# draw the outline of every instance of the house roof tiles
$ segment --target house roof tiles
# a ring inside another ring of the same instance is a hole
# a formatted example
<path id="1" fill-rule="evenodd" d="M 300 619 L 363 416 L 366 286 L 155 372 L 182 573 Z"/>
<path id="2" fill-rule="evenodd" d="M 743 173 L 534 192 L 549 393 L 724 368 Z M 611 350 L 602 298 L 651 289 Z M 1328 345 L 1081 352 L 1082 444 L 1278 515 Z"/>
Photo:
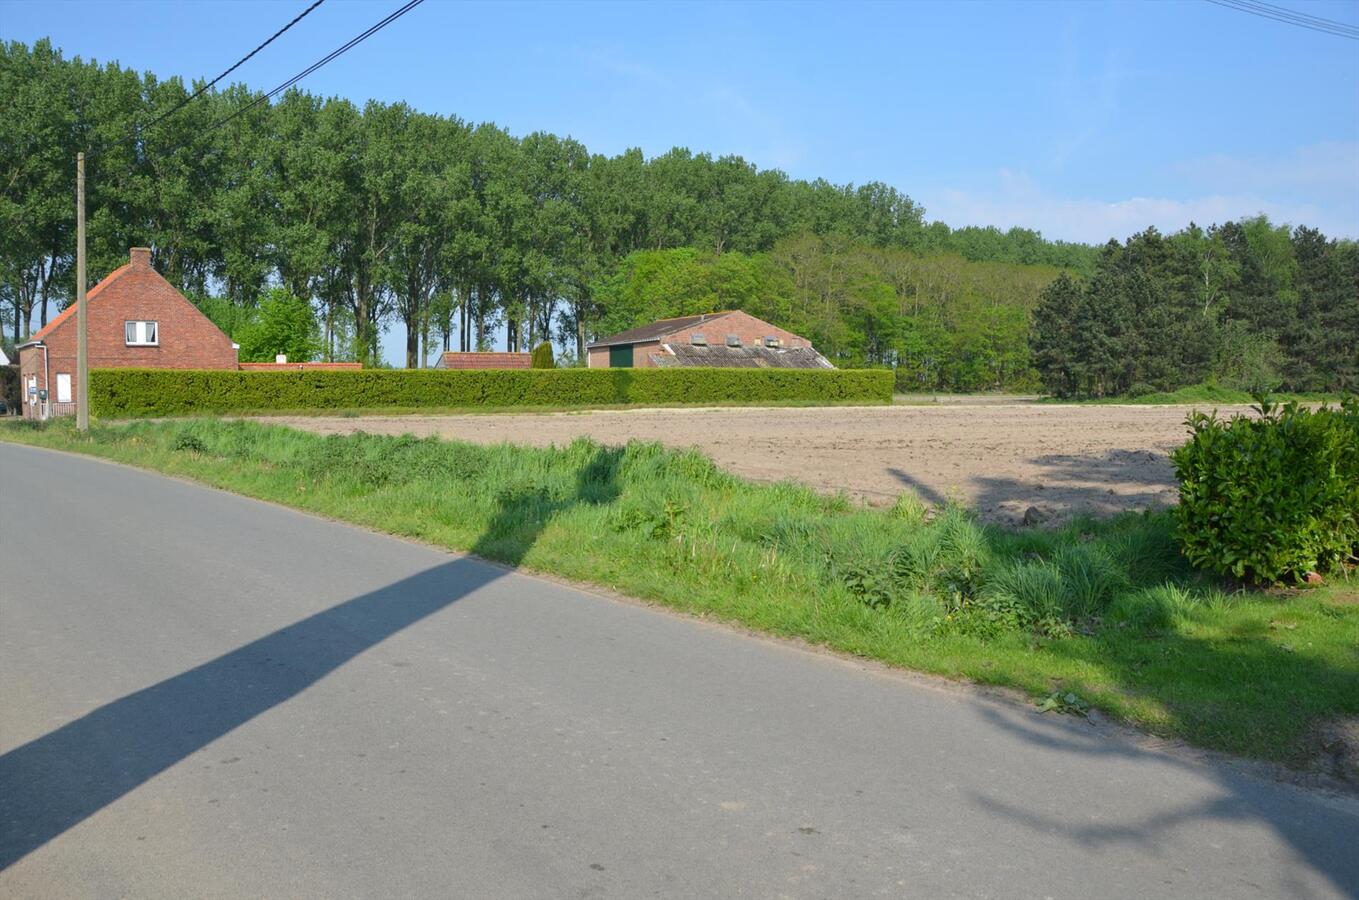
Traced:
<path id="1" fill-rule="evenodd" d="M 721 345 L 711 346 L 696 346 L 685 344 L 663 345 L 663 351 L 651 354 L 651 360 L 655 366 L 662 368 L 683 367 L 820 369 L 835 368 L 828 360 L 812 348 L 794 348 L 780 349 L 761 346 L 734 347 Z"/>
<path id="2" fill-rule="evenodd" d="M 77 311 L 76 303 L 72 303 L 41 329 L 30 337 L 27 343 L 34 343 L 42 341 L 61 325 L 75 315 Z M 112 272 L 87 292 L 86 297 L 87 303 L 92 300 L 106 287 L 131 268 L 131 264 L 125 264 Z"/>
<path id="3" fill-rule="evenodd" d="M 602 338 L 587 345 L 591 348 L 650 342 L 657 341 L 666 336 L 685 329 L 730 315 L 731 310 L 711 313 L 659 320 L 639 327 Z"/>

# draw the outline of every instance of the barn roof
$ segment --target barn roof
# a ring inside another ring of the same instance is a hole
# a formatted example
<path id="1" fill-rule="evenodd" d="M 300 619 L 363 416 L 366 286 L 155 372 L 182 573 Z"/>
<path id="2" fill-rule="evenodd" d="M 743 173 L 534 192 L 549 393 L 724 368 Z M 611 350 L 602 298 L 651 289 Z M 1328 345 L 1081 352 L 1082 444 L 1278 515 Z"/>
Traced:
<path id="1" fill-rule="evenodd" d="M 659 320 L 642 326 L 602 338 L 589 344 L 590 348 L 649 342 L 656 341 L 675 332 L 710 321 L 714 321 L 729 315 L 731 310 L 711 313 Z"/>
<path id="2" fill-rule="evenodd" d="M 791 348 L 783 349 L 760 346 L 733 347 L 724 345 L 708 346 L 697 346 L 676 343 L 663 345 L 663 350 L 651 354 L 651 361 L 658 367 L 784 368 L 789 369 L 829 369 L 835 367 L 824 357 L 813 348 Z"/>

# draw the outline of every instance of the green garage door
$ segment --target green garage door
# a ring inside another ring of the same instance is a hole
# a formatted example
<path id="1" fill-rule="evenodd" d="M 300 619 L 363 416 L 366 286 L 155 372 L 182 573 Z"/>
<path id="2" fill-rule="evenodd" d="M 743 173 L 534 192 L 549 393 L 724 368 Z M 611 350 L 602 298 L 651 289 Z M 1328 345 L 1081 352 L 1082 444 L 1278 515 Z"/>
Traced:
<path id="1" fill-rule="evenodd" d="M 633 358 L 633 345 L 629 344 L 611 346 L 609 354 L 609 368 L 633 367 L 634 363 Z"/>

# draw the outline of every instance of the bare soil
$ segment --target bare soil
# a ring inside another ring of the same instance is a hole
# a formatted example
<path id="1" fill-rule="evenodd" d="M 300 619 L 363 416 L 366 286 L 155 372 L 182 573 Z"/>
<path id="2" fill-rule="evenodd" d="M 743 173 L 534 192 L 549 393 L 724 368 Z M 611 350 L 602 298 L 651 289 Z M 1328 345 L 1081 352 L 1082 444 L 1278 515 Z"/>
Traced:
<path id="1" fill-rule="evenodd" d="M 1175 501 L 1176 488 L 1168 453 L 1185 441 L 1187 406 L 1052 405 L 987 403 L 925 406 L 801 408 L 703 408 L 605 410 L 567 413 L 369 416 L 354 418 L 298 416 L 263 419 L 321 433 L 416 434 L 485 443 L 563 445 L 582 435 L 610 445 L 636 439 L 680 447 L 697 447 L 729 471 L 760 481 L 795 480 L 829 493 L 842 491 L 875 504 L 888 504 L 908 488 L 933 505 L 952 498 L 977 510 L 986 521 L 1018 525 L 1029 507 L 1037 507 L 1051 523 L 1079 513 L 1102 515 L 1168 505 Z"/>

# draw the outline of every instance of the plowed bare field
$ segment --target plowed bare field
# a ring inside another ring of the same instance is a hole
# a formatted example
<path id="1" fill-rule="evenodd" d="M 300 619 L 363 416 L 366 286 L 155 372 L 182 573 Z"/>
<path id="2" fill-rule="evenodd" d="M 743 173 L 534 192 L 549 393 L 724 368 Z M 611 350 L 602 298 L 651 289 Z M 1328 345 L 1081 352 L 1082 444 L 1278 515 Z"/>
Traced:
<path id="1" fill-rule="evenodd" d="M 1082 511 L 1100 515 L 1173 503 L 1176 488 L 1167 453 L 1185 440 L 1187 406 L 1074 406 L 989 403 L 929 406 L 800 408 L 642 409 L 549 414 L 488 414 L 440 416 L 274 417 L 265 420 L 319 432 L 433 435 L 482 443 L 563 444 L 583 435 L 610 445 L 632 440 L 657 441 L 675 447 L 697 447 L 731 472 L 759 480 L 793 479 L 827 492 L 843 491 L 877 504 L 890 503 L 901 491 L 914 490 L 930 504 L 954 497 L 993 522 L 1016 524 L 1032 505 L 1058 521 Z"/>

